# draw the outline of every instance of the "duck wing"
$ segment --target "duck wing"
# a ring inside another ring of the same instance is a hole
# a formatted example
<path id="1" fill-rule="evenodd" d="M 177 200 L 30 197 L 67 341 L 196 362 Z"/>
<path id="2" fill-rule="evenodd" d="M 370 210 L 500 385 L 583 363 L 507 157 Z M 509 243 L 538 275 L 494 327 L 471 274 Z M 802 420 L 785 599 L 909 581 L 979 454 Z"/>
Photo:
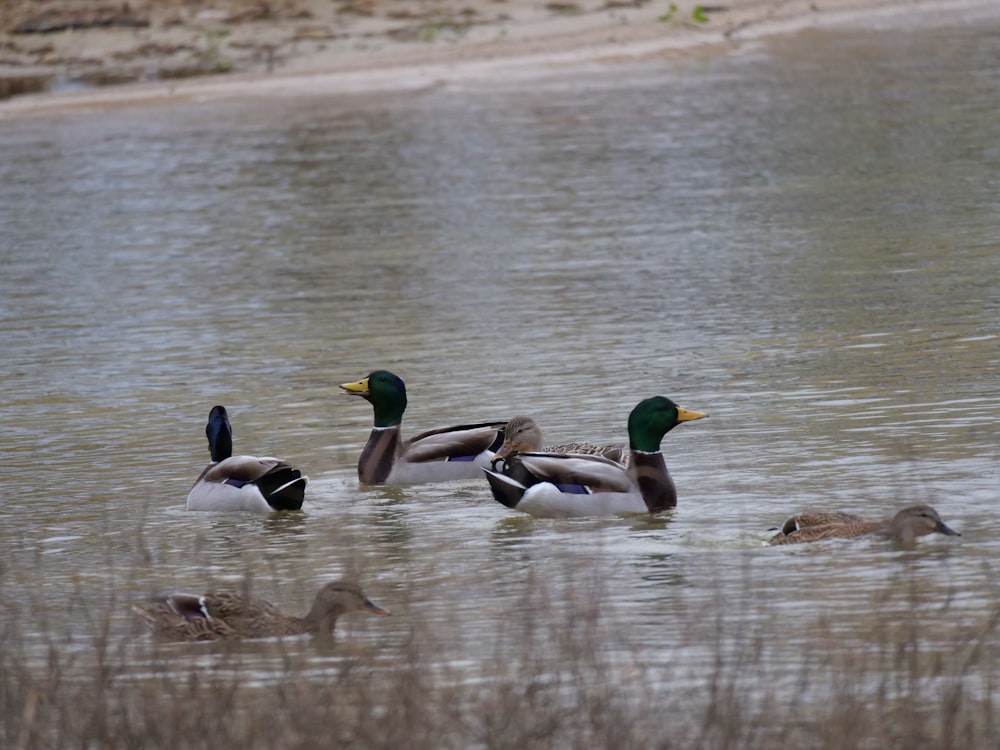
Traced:
<path id="1" fill-rule="evenodd" d="M 575 454 L 599 456 L 603 457 L 627 467 L 630 454 L 626 446 L 609 444 L 603 445 L 586 442 L 574 442 L 542 449 L 544 453 L 565 454 Z"/>
<path id="2" fill-rule="evenodd" d="M 597 455 L 541 453 L 520 453 L 506 459 L 495 468 L 502 474 L 513 479 L 526 487 L 543 482 L 548 482 L 567 492 L 607 492 L 628 493 L 636 488 L 620 463 Z"/>
<path id="3" fill-rule="evenodd" d="M 423 462 L 449 460 L 471 459 L 487 451 L 496 451 L 502 443 L 506 422 L 491 422 L 446 427 L 426 431 L 412 437 L 403 443 L 402 457 L 409 462 Z"/>
<path id="4" fill-rule="evenodd" d="M 308 480 L 300 471 L 281 459 L 270 457 L 234 456 L 208 467 L 198 480 L 206 482 L 233 486 L 239 488 L 249 484 L 256 486 L 267 503 L 275 510 L 296 510 L 301 509 Z"/>

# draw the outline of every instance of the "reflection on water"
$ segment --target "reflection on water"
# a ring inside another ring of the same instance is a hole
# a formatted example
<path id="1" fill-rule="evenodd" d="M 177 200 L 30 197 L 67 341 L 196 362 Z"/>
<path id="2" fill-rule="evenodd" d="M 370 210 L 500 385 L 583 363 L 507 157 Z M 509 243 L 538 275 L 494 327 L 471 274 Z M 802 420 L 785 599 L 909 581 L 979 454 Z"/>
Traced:
<path id="1" fill-rule="evenodd" d="M 349 620 L 345 630 L 388 651 L 410 639 L 415 622 L 449 646 L 449 666 L 464 680 L 487 674 L 507 643 L 495 634 L 527 617 L 567 617 L 578 599 L 599 600 L 609 630 L 650 665 L 686 659 L 693 667 L 717 658 L 698 634 L 664 627 L 694 617 L 735 638 L 752 622 L 773 631 L 776 665 L 814 654 L 817 617 L 850 644 L 871 638 L 879 615 L 912 605 L 892 581 L 920 580 L 923 596 L 949 600 L 948 618 L 981 619 L 997 544 L 989 519 L 997 498 L 998 336 L 1000 121 L 995 117 L 997 37 L 978 26 L 908 29 L 907 33 L 813 31 L 718 60 L 644 63 L 517 83 L 457 84 L 409 95 L 284 101 L 281 107 L 238 101 L 49 116 L 0 124 L 3 390 L 0 447 L 8 479 L 2 570 L 6 614 L 61 630 L 73 620 L 59 596 L 70 592 L 122 604 L 112 628 L 126 638 L 139 632 L 124 603 L 164 589 L 245 585 L 296 612 L 324 579 L 351 574 L 396 615 L 389 621 Z M 406 432 L 450 422 L 533 413 L 551 440 L 622 441 L 629 409 L 640 399 L 660 392 L 713 416 L 703 424 L 671 433 L 663 443 L 681 505 L 662 517 L 542 521 L 516 515 L 494 503 L 484 482 L 408 488 L 358 488 L 354 466 L 372 421 L 368 405 L 339 397 L 336 385 L 380 366 L 399 372 L 410 390 Z M 269 519 L 185 512 L 184 495 L 206 460 L 204 413 L 217 402 L 231 409 L 237 452 L 285 456 L 312 476 L 304 512 Z M 912 502 L 930 502 L 964 537 L 927 540 L 908 554 L 865 539 L 838 547 L 762 550 L 759 544 L 786 515 L 810 503 L 882 516 Z M 274 662 L 262 655 L 251 667 L 263 682 Z M 36 595 L 39 577 L 54 597 Z"/>

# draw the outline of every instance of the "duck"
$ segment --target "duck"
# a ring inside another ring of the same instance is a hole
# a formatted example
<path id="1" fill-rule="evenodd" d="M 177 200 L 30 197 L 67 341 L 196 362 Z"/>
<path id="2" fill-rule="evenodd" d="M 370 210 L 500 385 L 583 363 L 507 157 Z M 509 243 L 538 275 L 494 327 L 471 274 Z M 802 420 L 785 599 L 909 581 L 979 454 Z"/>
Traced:
<path id="1" fill-rule="evenodd" d="M 780 527 L 774 527 L 770 530 L 778 530 L 783 535 L 789 535 L 796 531 L 814 527 L 845 524 L 864 521 L 862 517 L 855 514 L 839 511 L 813 510 L 807 510 L 788 517 Z"/>
<path id="2" fill-rule="evenodd" d="M 509 420 L 506 428 L 504 442 L 491 460 L 491 464 L 502 458 L 518 453 L 542 452 L 547 453 L 572 454 L 599 455 L 624 465 L 629 461 L 629 453 L 623 445 L 601 445 L 584 442 L 570 443 L 543 448 L 542 430 L 536 421 L 530 416 L 518 415 Z"/>
<path id="3" fill-rule="evenodd" d="M 484 470 L 495 500 L 508 507 L 538 517 L 556 518 L 654 512 L 677 506 L 676 486 L 667 469 L 660 447 L 663 436 L 679 424 L 704 418 L 708 414 L 683 408 L 667 397 L 658 396 L 642 400 L 632 410 L 628 419 L 629 451 L 628 466 L 599 455 L 560 454 L 536 452 L 515 453 L 496 462 L 493 467 Z"/>
<path id="4" fill-rule="evenodd" d="M 252 511 L 264 513 L 302 509 L 308 478 L 302 472 L 279 458 L 242 455 L 232 456 L 232 429 L 225 406 L 217 405 L 211 409 L 206 429 L 211 461 L 200 474 L 188 494 L 186 504 L 187 510 L 210 511 Z"/>
<path id="5" fill-rule="evenodd" d="M 786 519 L 779 531 L 763 544 L 769 546 L 812 542 L 832 538 L 853 538 L 872 535 L 906 545 L 912 545 L 917 537 L 938 533 L 948 536 L 962 536 L 945 524 L 936 510 L 927 504 L 905 507 L 888 520 L 866 520 L 853 514 L 834 512 L 808 512 Z"/>
<path id="6" fill-rule="evenodd" d="M 391 613 L 373 603 L 358 584 L 350 581 L 338 580 L 320 587 L 309 613 L 301 617 L 284 614 L 273 604 L 266 600 L 232 592 L 196 594 L 173 593 L 159 598 L 150 604 L 132 604 L 132 610 L 150 626 L 157 639 L 169 641 L 201 641 L 225 639 L 248 639 L 306 634 L 332 635 L 337 620 L 341 615 L 360 610 L 386 617 Z"/>
<path id="7" fill-rule="evenodd" d="M 366 485 L 426 483 L 462 479 L 477 479 L 503 442 L 507 420 L 457 425 L 428 430 L 404 440 L 401 435 L 401 421 L 407 405 L 406 388 L 401 378 L 387 370 L 376 370 L 361 380 L 339 385 L 349 395 L 363 398 L 373 405 L 374 425 L 358 462 L 357 469 L 360 482 Z"/>

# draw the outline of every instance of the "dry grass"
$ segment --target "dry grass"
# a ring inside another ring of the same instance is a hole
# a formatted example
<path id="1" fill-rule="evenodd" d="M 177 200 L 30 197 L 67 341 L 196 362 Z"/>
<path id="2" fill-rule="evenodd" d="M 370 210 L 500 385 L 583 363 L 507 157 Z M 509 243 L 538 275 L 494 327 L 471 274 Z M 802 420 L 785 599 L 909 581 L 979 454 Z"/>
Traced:
<path id="1" fill-rule="evenodd" d="M 384 645 L 375 626 L 365 629 L 372 642 L 323 644 L 307 641 L 158 645 L 140 633 L 113 632 L 126 601 L 107 601 L 96 612 L 78 595 L 69 603 L 80 626 L 71 634 L 46 625 L 35 605 L 6 601 L 0 658 L 0 745 L 7 748 L 403 748 L 478 748 L 524 750 L 571 747 L 658 748 L 961 748 L 997 746 L 1000 736 L 994 714 L 998 670 L 997 629 L 1000 606 L 982 621 L 924 626 L 927 605 L 914 587 L 909 615 L 901 619 L 898 608 L 873 613 L 862 645 L 844 643 L 844 634 L 820 620 L 794 650 L 773 641 L 766 616 L 747 618 L 742 606 L 714 606 L 671 625 L 688 635 L 654 664 L 647 647 L 621 636 L 621 625 L 602 605 L 607 595 L 600 580 L 574 583 L 558 596 L 537 580 L 526 586 L 516 612 L 489 641 L 478 644 L 481 657 L 475 664 L 453 662 L 450 642 L 417 618 L 405 623 L 410 635 Z M 949 602 L 943 602 L 933 622 L 947 622 Z"/>

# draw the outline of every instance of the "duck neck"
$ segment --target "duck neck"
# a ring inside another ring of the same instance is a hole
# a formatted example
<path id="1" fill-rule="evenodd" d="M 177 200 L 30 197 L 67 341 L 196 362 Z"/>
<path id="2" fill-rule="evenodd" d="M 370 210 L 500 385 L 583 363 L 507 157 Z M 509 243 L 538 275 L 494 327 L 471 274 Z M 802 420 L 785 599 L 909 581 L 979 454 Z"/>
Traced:
<path id="1" fill-rule="evenodd" d="M 373 393 L 367 398 L 373 407 L 374 415 L 374 426 L 378 428 L 393 427 L 398 427 L 401 423 L 407 404 L 406 390 L 396 390 L 388 393 Z"/>
<path id="2" fill-rule="evenodd" d="M 630 414 L 628 424 L 628 431 L 630 448 L 634 451 L 641 451 L 647 453 L 659 452 L 661 442 L 669 428 L 665 430 L 660 422 L 650 419 L 646 413 L 636 409 Z"/>
<path id="3" fill-rule="evenodd" d="M 325 634 L 329 634 L 333 632 L 336 621 L 343 611 L 340 607 L 332 610 L 328 607 L 321 607 L 317 602 L 312 608 L 308 614 L 301 618 L 295 618 L 300 629 L 299 632 L 308 633 Z"/>
<path id="4" fill-rule="evenodd" d="M 358 468 L 358 476 L 362 484 L 380 484 L 386 481 L 392 469 L 401 447 L 400 434 L 400 428 L 398 424 L 394 426 L 384 427 L 375 426 L 372 431 L 359 459 Z"/>
<path id="5" fill-rule="evenodd" d="M 227 420 L 213 420 L 207 425 L 206 430 L 210 451 L 212 461 L 217 463 L 231 457 L 233 448 L 232 441 L 232 432 Z"/>
<path id="6" fill-rule="evenodd" d="M 629 472 L 638 487 L 643 500 L 649 511 L 653 512 L 676 507 L 677 503 L 676 487 L 667 469 L 663 455 L 660 451 L 650 452 L 639 450 L 632 448 L 631 453 L 631 459 Z"/>
<path id="7" fill-rule="evenodd" d="M 899 515 L 891 520 L 880 524 L 881 532 L 883 535 L 897 542 L 907 545 L 913 544 L 917 536 L 921 536 L 925 532 L 918 530 L 912 519 Z"/>

